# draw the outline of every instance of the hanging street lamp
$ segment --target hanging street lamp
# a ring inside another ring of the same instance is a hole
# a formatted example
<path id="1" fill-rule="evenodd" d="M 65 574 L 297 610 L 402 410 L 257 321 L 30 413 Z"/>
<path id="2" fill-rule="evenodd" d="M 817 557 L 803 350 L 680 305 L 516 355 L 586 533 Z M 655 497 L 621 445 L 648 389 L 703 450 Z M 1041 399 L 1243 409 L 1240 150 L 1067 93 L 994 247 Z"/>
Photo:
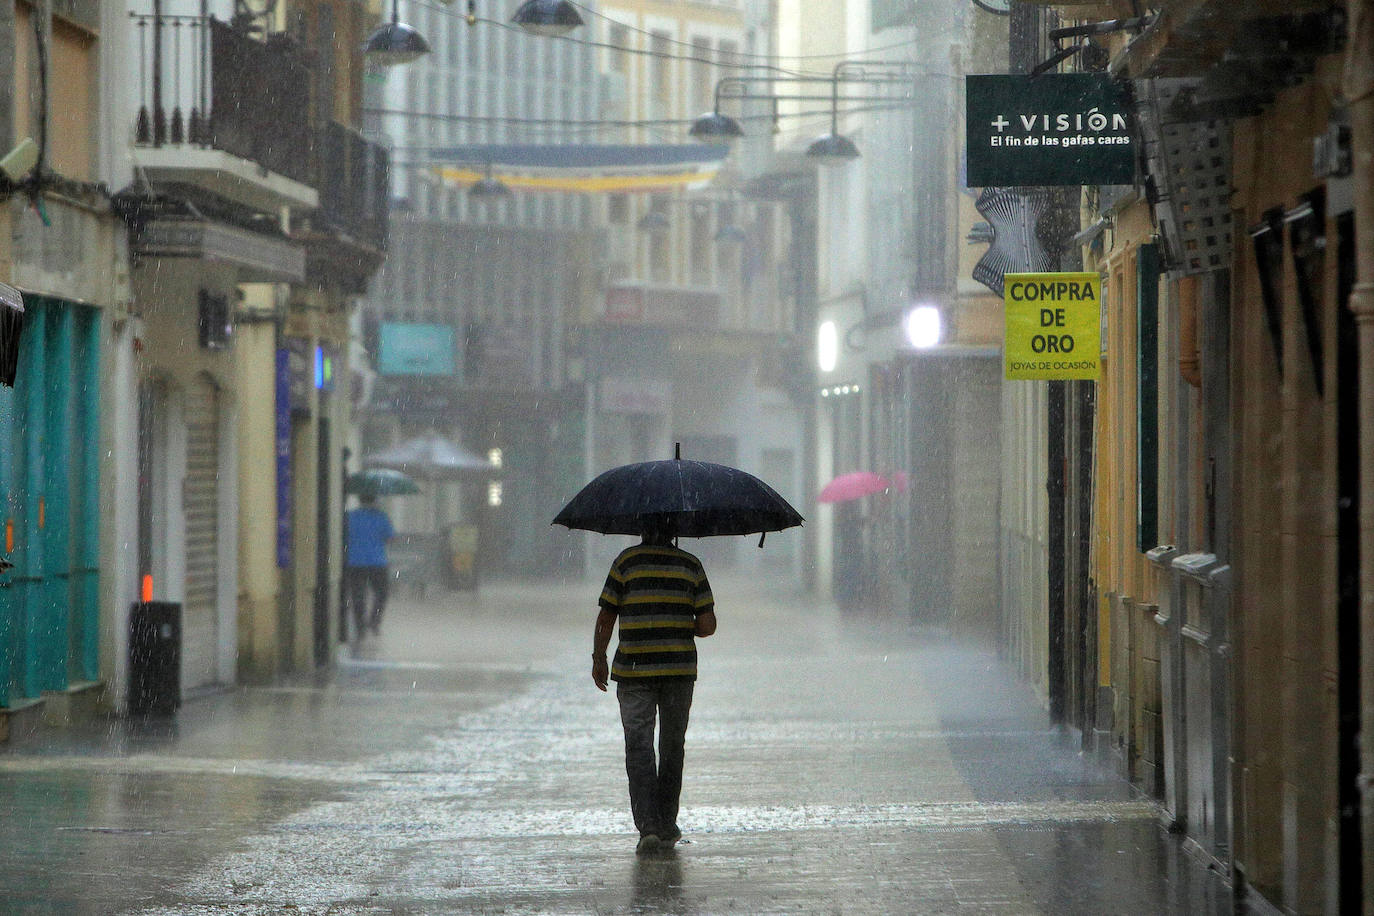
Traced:
<path id="1" fill-rule="evenodd" d="M 430 45 L 419 32 L 412 27 L 399 21 L 399 0 L 393 0 L 392 19 L 375 30 L 364 42 L 363 51 L 368 58 L 383 66 L 394 66 L 407 64 L 430 52 Z"/>
<path id="2" fill-rule="evenodd" d="M 526 0 L 517 9 L 512 19 L 513 22 L 532 34 L 555 37 L 564 35 L 585 23 L 572 3 L 567 0 Z"/>

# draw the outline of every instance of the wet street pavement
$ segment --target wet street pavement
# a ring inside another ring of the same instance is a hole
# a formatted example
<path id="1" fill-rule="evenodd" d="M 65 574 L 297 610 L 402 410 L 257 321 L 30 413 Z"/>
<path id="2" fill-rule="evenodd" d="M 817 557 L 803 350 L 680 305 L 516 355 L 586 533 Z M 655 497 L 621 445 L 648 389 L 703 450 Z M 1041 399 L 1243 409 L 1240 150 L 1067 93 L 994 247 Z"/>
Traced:
<path id="1" fill-rule="evenodd" d="M 865 625 L 801 595 L 767 595 L 756 583 L 716 580 L 720 631 L 701 645 L 701 670 L 689 733 L 681 825 L 688 841 L 673 853 L 635 857 L 616 701 L 590 683 L 590 646 L 598 583 L 485 585 L 481 594 L 399 595 L 382 627 L 320 680 L 234 690 L 190 700 L 173 720 L 110 721 L 39 735 L 0 751 L 0 913 L 274 914 L 953 913 L 1139 914 L 1223 912 L 1222 892 L 1161 827 L 1157 808 L 1081 757 L 991 654 L 926 633 Z"/>

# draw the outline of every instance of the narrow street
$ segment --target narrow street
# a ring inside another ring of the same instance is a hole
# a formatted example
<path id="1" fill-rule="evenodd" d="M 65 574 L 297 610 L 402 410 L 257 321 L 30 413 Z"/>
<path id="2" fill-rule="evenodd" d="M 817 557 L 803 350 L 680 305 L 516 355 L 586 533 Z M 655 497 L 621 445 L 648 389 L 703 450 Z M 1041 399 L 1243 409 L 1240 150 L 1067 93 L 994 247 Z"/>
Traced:
<path id="1" fill-rule="evenodd" d="M 105 721 L 80 730 L 46 733 L 0 752 L 1 897 L 14 913 L 274 914 L 471 913 L 535 914 L 684 913 L 1198 913 L 1226 911 L 1216 889 L 1161 827 L 1157 807 L 1082 758 L 988 652 L 901 628 L 875 628 L 790 593 L 765 596 L 759 582 L 716 581 L 721 632 L 701 645 L 701 672 L 690 731 L 681 823 L 688 841 L 673 853 L 637 858 L 628 810 L 617 704 L 589 681 L 589 649 L 597 584 L 490 584 L 476 597 L 463 594 L 398 595 L 381 630 L 319 682 L 236 689 L 189 700 L 173 721 Z"/>

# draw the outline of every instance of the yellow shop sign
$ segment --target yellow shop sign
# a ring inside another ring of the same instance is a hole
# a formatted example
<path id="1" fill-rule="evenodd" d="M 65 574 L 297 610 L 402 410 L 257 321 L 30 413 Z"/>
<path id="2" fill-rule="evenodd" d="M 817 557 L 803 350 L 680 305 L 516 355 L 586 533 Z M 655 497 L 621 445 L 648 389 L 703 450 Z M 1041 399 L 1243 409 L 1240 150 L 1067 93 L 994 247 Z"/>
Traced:
<path id="1" fill-rule="evenodd" d="M 1005 377 L 1009 380 L 1098 380 L 1100 372 L 1101 282 L 1097 273 L 1007 273 L 1005 277 L 1004 297 L 1005 309 Z"/>

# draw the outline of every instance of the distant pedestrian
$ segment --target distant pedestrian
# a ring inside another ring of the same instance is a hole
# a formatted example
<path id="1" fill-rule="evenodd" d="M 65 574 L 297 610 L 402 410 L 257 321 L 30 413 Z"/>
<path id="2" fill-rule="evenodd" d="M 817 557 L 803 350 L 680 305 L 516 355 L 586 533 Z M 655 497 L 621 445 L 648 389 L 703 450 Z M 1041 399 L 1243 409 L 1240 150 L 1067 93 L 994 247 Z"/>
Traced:
<path id="1" fill-rule="evenodd" d="M 592 675 L 595 685 L 605 692 L 608 679 L 616 681 L 625 739 L 627 772 L 632 816 L 640 837 L 635 852 L 643 854 L 676 844 L 682 835 L 677 823 L 683 770 L 685 737 L 697 674 L 696 637 L 710 637 L 716 630 L 713 595 L 702 564 L 695 556 L 673 545 L 673 529 L 665 523 L 646 531 L 641 544 L 626 549 L 613 562 L 599 600 L 600 610 L 595 624 Z M 620 640 L 612 663 L 608 664 L 606 652 L 618 618 Z M 659 732 L 657 760 L 654 745 L 656 718 Z"/>
<path id="2" fill-rule="evenodd" d="M 368 628 L 378 634 L 388 595 L 389 571 L 387 547 L 395 532 L 389 517 L 375 505 L 376 497 L 365 493 L 359 497 L 361 505 L 346 512 L 346 531 L 345 578 L 355 626 L 355 633 L 360 636 Z M 367 600 L 369 589 L 373 595 L 370 607 Z"/>

